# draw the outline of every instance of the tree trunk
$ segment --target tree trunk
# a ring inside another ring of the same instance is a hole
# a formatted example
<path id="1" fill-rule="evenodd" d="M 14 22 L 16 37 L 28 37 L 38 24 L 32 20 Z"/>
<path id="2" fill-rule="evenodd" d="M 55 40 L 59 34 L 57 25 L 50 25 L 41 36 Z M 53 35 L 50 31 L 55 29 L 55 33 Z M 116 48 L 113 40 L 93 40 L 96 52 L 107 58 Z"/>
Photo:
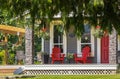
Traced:
<path id="1" fill-rule="evenodd" d="M 32 46 L 33 48 L 32 43 L 32 29 L 28 28 L 26 28 L 25 39 L 25 64 L 29 65 L 33 63 L 33 58 L 32 51 L 33 53 Z"/>

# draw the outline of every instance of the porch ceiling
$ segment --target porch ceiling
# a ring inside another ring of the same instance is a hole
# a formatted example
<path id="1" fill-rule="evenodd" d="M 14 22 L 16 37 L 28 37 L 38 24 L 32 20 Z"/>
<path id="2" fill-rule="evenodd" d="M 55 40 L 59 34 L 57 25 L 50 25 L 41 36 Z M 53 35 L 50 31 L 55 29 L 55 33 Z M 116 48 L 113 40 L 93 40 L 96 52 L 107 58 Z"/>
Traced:
<path id="1" fill-rule="evenodd" d="M 25 29 L 20 28 L 12 26 L 4 25 L 0 25 L 0 31 L 4 33 L 13 34 L 17 35 L 19 32 L 19 35 L 24 35 L 25 33 Z"/>

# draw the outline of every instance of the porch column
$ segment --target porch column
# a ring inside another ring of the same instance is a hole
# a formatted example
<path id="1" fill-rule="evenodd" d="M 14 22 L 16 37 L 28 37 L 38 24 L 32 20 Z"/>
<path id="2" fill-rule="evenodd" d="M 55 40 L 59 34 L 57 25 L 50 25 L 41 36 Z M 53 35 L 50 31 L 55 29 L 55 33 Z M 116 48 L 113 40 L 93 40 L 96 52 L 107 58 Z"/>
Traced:
<path id="1" fill-rule="evenodd" d="M 44 51 L 44 39 L 42 37 L 41 42 L 41 47 L 42 45 L 41 50 L 43 53 Z"/>
<path id="2" fill-rule="evenodd" d="M 99 38 L 97 38 L 97 63 L 101 63 L 101 39 Z"/>
<path id="3" fill-rule="evenodd" d="M 109 34 L 109 64 L 116 64 L 116 51 L 117 53 L 116 48 L 117 44 L 116 43 L 116 32 L 114 28 L 113 31 L 111 34 L 110 36 Z"/>
<path id="4" fill-rule="evenodd" d="M 5 60 L 4 58 L 5 63 L 3 64 L 7 65 L 8 63 L 8 46 L 7 48 L 8 37 L 6 33 L 5 35 L 5 40 L 4 38 L 5 48 Z"/>
<path id="5" fill-rule="evenodd" d="M 32 30 L 30 28 L 26 28 L 25 35 L 25 64 L 29 65 L 32 64 L 33 59 L 32 48 Z"/>

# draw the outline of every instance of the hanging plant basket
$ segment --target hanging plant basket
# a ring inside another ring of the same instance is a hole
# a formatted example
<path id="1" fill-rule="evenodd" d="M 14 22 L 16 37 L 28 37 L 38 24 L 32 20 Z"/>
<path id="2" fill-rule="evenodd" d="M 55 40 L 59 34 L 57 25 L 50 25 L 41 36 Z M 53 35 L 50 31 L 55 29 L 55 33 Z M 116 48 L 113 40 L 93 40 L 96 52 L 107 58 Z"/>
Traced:
<path id="1" fill-rule="evenodd" d="M 96 26 L 96 27 L 95 31 L 93 35 L 98 38 L 99 38 L 103 37 L 104 33 L 104 31 L 99 27 L 101 26 Z"/>
<path id="2" fill-rule="evenodd" d="M 104 0 L 93 0 L 93 5 L 95 10 L 98 11 L 102 10 L 104 7 Z"/>
<path id="3" fill-rule="evenodd" d="M 50 38 L 50 35 L 49 34 L 46 30 L 46 28 L 42 28 L 40 31 L 40 32 L 39 36 L 44 39 L 47 40 L 51 39 Z"/>

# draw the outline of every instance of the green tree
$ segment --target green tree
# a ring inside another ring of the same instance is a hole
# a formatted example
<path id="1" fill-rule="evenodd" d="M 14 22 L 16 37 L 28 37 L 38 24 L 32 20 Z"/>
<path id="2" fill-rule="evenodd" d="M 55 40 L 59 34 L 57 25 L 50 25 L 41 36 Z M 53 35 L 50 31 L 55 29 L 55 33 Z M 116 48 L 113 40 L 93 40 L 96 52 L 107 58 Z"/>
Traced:
<path id="1" fill-rule="evenodd" d="M 104 29 L 108 29 L 110 31 L 113 29 L 110 27 L 115 27 L 119 34 L 120 31 L 117 30 L 119 30 L 120 14 L 120 1 L 118 0 L 64 0 L 29 0 L 2 0 L 0 1 L 1 5 L 0 7 L 1 11 L 7 11 L 6 13 L 12 18 L 19 18 L 23 17 L 27 14 L 29 14 L 31 19 L 32 24 L 32 28 L 34 28 L 35 20 L 38 19 L 43 19 L 47 17 L 48 22 L 49 21 L 53 19 L 53 16 L 58 14 L 59 13 L 61 14 L 61 18 L 64 22 L 66 25 L 67 30 L 70 27 L 67 25 L 72 24 L 75 26 L 76 33 L 79 32 L 79 33 L 83 32 L 83 27 L 82 27 L 84 22 L 83 21 L 84 19 L 88 19 L 90 22 L 96 26 L 98 24 L 97 20 L 98 18 L 100 19 L 100 23 L 99 23 L 102 27 Z M 68 16 L 71 14 L 72 14 L 72 17 Z"/>

